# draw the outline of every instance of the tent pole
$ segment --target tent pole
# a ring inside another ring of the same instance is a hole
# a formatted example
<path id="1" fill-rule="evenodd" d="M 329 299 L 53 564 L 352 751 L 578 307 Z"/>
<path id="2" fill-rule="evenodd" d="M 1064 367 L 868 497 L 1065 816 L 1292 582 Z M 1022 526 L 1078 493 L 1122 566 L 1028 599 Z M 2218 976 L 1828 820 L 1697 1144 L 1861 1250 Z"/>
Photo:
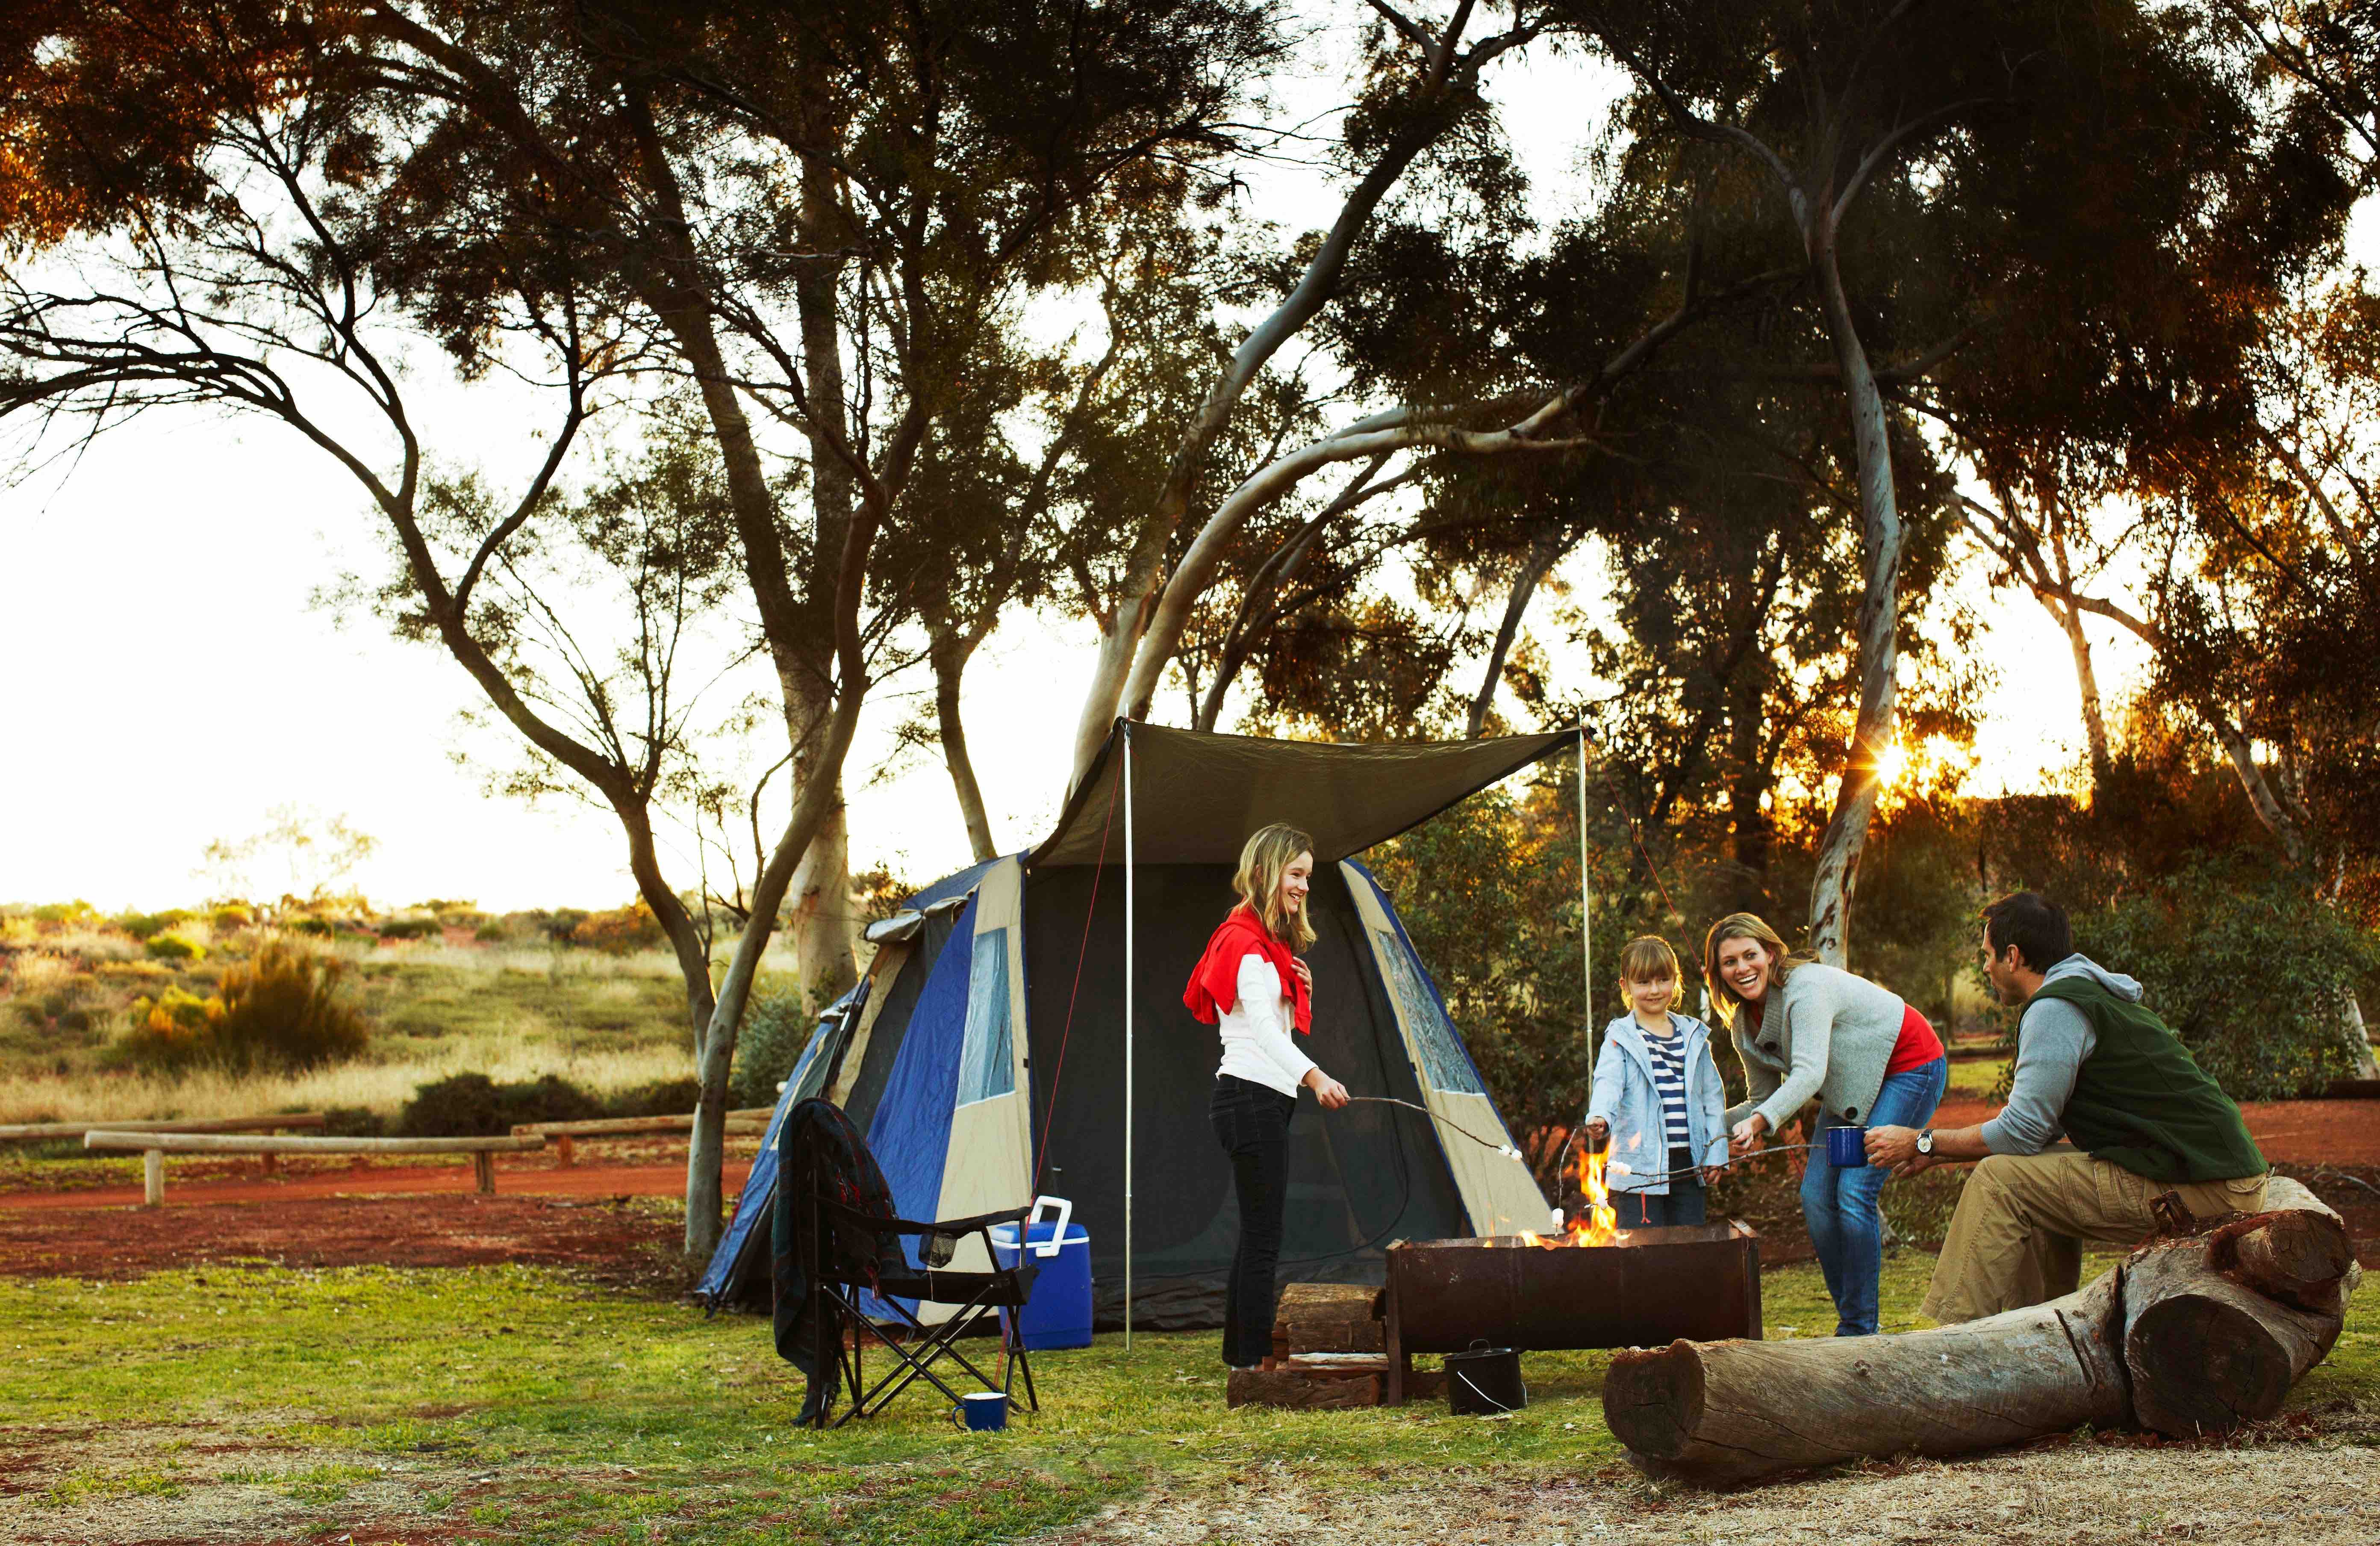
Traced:
<path id="1" fill-rule="evenodd" d="M 1131 721 L 1123 721 L 1123 765 L 1125 889 L 1124 977 L 1124 1347 L 1130 1350 L 1132 1335 L 1134 1174 L 1134 1062 L 1135 940 L 1136 930 Z"/>
<path id="2" fill-rule="evenodd" d="M 1586 745 L 1582 726 L 1577 732 L 1577 777 L 1580 834 L 1583 976 L 1583 999 L 1588 1088 L 1592 1090 L 1595 1060 L 1595 1047 L 1592 1004 L 1592 950 L 1586 785 Z"/>

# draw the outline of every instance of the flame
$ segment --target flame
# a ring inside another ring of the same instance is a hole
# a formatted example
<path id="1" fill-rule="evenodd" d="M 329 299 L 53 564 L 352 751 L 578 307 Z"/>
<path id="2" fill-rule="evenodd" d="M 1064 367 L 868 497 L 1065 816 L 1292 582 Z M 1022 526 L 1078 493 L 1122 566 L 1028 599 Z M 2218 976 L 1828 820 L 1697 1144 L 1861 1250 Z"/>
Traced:
<path id="1" fill-rule="evenodd" d="M 1627 1237 L 1616 1228 L 1616 1211 L 1610 1204 L 1609 1190 L 1605 1178 L 1606 1155 L 1581 1148 L 1577 1163 L 1580 1184 L 1587 1204 L 1585 1219 L 1571 1223 L 1566 1234 L 1570 1245 L 1598 1246 L 1617 1244 Z"/>

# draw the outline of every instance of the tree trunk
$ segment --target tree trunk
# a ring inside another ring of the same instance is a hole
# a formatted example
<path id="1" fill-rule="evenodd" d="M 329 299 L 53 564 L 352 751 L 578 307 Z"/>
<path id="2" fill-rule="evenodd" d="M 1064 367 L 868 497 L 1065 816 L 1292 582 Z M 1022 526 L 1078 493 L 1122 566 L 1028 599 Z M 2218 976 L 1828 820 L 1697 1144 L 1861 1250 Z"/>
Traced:
<path id="1" fill-rule="evenodd" d="M 937 631 L 929 652 L 935 680 L 938 737 L 976 861 L 984 863 L 998 854 L 966 741 L 960 695 L 964 671 L 974 646 L 951 629 Z"/>
<path id="2" fill-rule="evenodd" d="M 1862 546 L 1865 583 L 1858 622 L 1859 702 L 1853 736 L 1832 814 L 1819 846 L 1810 909 L 1809 945 L 1820 960 L 1840 967 L 1845 964 L 1857 870 L 1878 794 L 1877 759 L 1888 749 L 1894 734 L 1898 664 L 1898 579 L 1905 537 L 1898 512 L 1886 410 L 1841 285 L 1830 227 L 1813 245 L 1812 262 L 1852 424 L 1863 516 Z"/>
<path id="3" fill-rule="evenodd" d="M 2105 717 L 2103 700 L 2095 675 L 2092 647 L 2082 627 L 2080 612 L 2070 606 L 2049 607 L 2067 638 L 2074 664 L 2088 749 L 2095 797 L 2106 786 L 2112 766 L 2110 743 Z"/>
<path id="4" fill-rule="evenodd" d="M 1078 719 L 1070 788 L 1082 778 L 1103 744 L 1135 677 L 1149 684 L 1147 690 L 1132 686 L 1133 696 L 1146 698 L 1163 664 L 1135 671 L 1141 640 L 1157 613 L 1167 547 L 1189 507 L 1192 491 L 1213 443 L 1228 423 L 1242 396 L 1274 354 L 1320 311 L 1336 288 L 1354 244 L 1379 202 L 1416 155 L 1456 120 L 1446 109 L 1451 96 L 1466 95 L 1486 56 L 1466 58 L 1450 90 L 1450 72 L 1473 6 L 1463 0 L 1440 39 L 1428 51 L 1423 101 L 1411 103 L 1399 127 L 1350 192 L 1296 284 L 1273 312 L 1256 325 L 1234 351 L 1224 372 L 1188 424 L 1131 548 L 1113 606 L 1101 615 L 1094 670 Z"/>
<path id="5" fill-rule="evenodd" d="M 1533 542 L 1514 577 L 1503 616 L 1486 665 L 1480 688 L 1472 701 L 1466 722 L 1465 738 L 1480 737 L 1505 664 L 1521 623 L 1536 589 L 1560 555 L 1562 547 L 1558 536 L 1548 533 Z"/>
<path id="6" fill-rule="evenodd" d="M 852 931 L 847 812 L 838 776 L 827 813 L 795 871 L 784 929 L 792 943 L 800 985 L 809 1013 L 815 1014 L 842 995 L 857 980 Z"/>
<path id="7" fill-rule="evenodd" d="M 727 966 L 697 1060 L 700 1090 L 690 1138 L 684 1248 L 689 1262 L 699 1265 L 714 1252 L 723 1229 L 722 1170 L 728 1081 L 741 1021 L 760 961 L 798 864 L 840 800 L 840 774 L 855 732 L 868 683 L 856 669 L 828 721 L 810 782 L 801 787 L 786 828 L 756 881 L 748 922 Z M 837 626 L 846 663 L 857 661 L 856 622 L 847 615 Z M 856 596 L 856 578 L 847 572 L 839 582 L 849 596 Z M 864 566 L 864 548 L 853 566 Z"/>
<path id="8" fill-rule="evenodd" d="M 2018 1443 L 2082 1426 L 2121 1424 L 2130 1412 L 2118 1340 L 2119 1273 L 2113 1272 L 2060 1299 L 1954 1326 L 1878 1337 L 1673 1344 L 1666 1349 L 1616 1352 L 1602 1391 L 1606 1419 L 1637 1467 L 1652 1476 L 1716 1484 L 1866 1456 L 1916 1453 L 1942 1456 Z"/>
<path id="9" fill-rule="evenodd" d="M 1733 910 L 1767 913 L 1770 905 L 1767 889 L 1773 837 L 1770 815 L 1763 804 L 1775 782 L 1765 754 L 1764 714 L 1766 673 L 1755 671 L 1738 685 L 1730 712 L 1730 756 L 1733 765 L 1729 785 L 1730 854 L 1735 869 Z"/>

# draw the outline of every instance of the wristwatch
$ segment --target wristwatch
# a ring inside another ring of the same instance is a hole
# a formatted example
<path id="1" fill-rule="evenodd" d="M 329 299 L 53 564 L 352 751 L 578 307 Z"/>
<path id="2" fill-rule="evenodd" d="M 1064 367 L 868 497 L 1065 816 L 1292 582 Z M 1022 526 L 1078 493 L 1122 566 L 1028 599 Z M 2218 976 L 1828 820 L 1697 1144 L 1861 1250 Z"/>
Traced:
<path id="1" fill-rule="evenodd" d="M 1920 1132 L 1915 1141 L 1915 1152 L 1923 1156 L 1931 1156 L 1934 1151 L 1934 1133 L 1930 1127 Z"/>

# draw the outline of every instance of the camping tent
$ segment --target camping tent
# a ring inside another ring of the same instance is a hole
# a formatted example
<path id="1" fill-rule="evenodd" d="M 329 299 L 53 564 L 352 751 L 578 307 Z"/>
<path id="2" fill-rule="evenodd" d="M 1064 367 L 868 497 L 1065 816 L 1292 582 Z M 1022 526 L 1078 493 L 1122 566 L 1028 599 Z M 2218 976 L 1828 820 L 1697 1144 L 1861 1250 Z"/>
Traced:
<path id="1" fill-rule="evenodd" d="M 869 933 L 879 946 L 863 982 L 822 1016 L 784 1090 L 770 1136 L 795 1101 L 820 1094 L 839 1103 L 868 1134 L 903 1217 L 944 1219 L 1023 1204 L 1040 1192 L 1069 1198 L 1091 1238 L 1098 1322 L 1178 1330 L 1219 1324 L 1236 1223 L 1230 1177 L 1207 1123 L 1216 1039 L 1183 1007 L 1182 986 L 1231 900 L 1230 878 L 1246 833 L 1267 821 L 1292 821 L 1315 835 L 1312 1057 L 1356 1093 L 1399 1100 L 1321 1113 L 1307 1101 L 1293 1126 L 1282 1271 L 1301 1281 L 1379 1283 L 1388 1242 L 1544 1229 L 1549 1211 L 1512 1141 L 1385 890 L 1353 856 L 1576 740 L 1573 731 L 1440 745 L 1368 746 L 1271 741 L 1121 724 L 1046 841 L 1028 853 L 985 861 L 934 883 Z M 697 1295 L 713 1305 L 766 1301 L 773 1152 L 757 1164 Z"/>

